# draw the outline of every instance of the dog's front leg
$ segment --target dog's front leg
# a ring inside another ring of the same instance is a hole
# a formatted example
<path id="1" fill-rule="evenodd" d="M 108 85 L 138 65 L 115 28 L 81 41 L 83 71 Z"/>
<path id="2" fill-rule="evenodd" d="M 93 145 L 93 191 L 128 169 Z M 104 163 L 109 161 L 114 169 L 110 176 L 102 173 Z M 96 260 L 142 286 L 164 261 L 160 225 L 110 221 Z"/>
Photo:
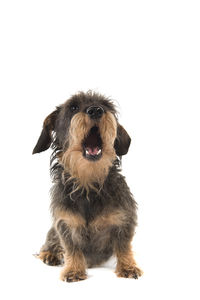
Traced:
<path id="1" fill-rule="evenodd" d="M 64 257 L 65 261 L 65 265 L 62 271 L 61 272 L 60 279 L 64 281 L 71 282 L 83 280 L 87 278 L 86 271 L 86 266 L 84 257 L 82 251 L 79 249 L 74 248 L 74 249 L 69 251 L 67 248 Z"/>
<path id="2" fill-rule="evenodd" d="M 86 271 L 86 264 L 84 256 L 80 248 L 79 241 L 79 237 L 81 229 L 82 228 L 74 228 L 68 225 L 65 220 L 60 220 L 57 224 L 56 228 L 58 232 L 60 237 L 61 243 L 65 251 L 64 257 L 65 263 L 63 270 L 61 272 L 61 277 L 60 275 L 61 280 L 69 282 L 71 282 L 83 280 L 87 278 Z"/>
<path id="3" fill-rule="evenodd" d="M 129 235 L 126 231 L 121 228 L 116 236 L 115 245 L 115 252 L 117 259 L 117 264 L 115 272 L 118 277 L 133 278 L 137 279 L 137 278 L 143 274 L 142 270 L 140 270 L 135 261 L 131 247 L 131 240 L 130 236 L 127 240 L 127 235 Z"/>

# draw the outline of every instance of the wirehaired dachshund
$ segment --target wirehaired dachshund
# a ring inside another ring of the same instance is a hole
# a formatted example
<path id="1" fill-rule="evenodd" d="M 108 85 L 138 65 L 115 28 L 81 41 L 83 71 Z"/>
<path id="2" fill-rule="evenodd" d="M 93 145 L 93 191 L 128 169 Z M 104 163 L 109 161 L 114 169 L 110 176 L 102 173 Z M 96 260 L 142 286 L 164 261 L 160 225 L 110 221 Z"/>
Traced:
<path id="1" fill-rule="evenodd" d="M 49 265 L 59 265 L 64 264 L 61 274 L 61 280 L 69 282 L 87 279 L 86 269 L 103 263 L 113 256 L 117 257 L 116 276 L 136 279 L 143 274 L 136 264 L 131 248 L 131 243 L 137 223 L 137 205 L 126 183 L 125 179 L 120 172 L 121 157 L 127 153 L 130 145 L 131 139 L 126 131 L 118 122 L 116 108 L 111 100 L 97 93 L 90 91 L 86 93 L 81 92 L 73 96 L 63 104 L 59 106 L 44 120 L 42 131 L 32 154 L 43 152 L 51 146 L 53 150 L 51 157 L 51 173 L 53 180 L 53 186 L 51 190 L 51 209 L 53 224 L 47 235 L 46 242 L 42 247 L 38 256 L 43 262 Z"/>

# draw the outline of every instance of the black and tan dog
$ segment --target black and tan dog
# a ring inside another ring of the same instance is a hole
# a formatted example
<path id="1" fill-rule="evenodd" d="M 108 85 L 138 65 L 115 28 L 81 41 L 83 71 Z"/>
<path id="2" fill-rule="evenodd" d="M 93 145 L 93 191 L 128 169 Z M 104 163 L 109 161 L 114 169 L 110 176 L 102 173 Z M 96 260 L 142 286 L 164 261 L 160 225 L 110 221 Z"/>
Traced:
<path id="1" fill-rule="evenodd" d="M 136 204 L 124 178 L 120 173 L 120 164 L 121 156 L 127 154 L 131 140 L 126 131 L 118 122 L 115 106 L 112 101 L 96 93 L 90 92 L 86 93 L 80 92 L 58 107 L 45 119 L 42 132 L 32 153 L 38 153 L 48 149 L 51 145 L 54 150 L 51 159 L 51 171 L 53 178 L 52 199 L 51 206 L 53 221 L 53 225 L 47 235 L 46 241 L 39 254 L 39 258 L 48 265 L 61 265 L 64 257 L 65 264 L 61 274 L 61 279 L 65 281 L 79 281 L 87 278 L 86 268 L 99 265 L 115 254 L 117 258 L 116 274 L 120 277 L 137 278 L 143 273 L 136 265 L 131 248 L 131 243 L 137 221 Z"/>

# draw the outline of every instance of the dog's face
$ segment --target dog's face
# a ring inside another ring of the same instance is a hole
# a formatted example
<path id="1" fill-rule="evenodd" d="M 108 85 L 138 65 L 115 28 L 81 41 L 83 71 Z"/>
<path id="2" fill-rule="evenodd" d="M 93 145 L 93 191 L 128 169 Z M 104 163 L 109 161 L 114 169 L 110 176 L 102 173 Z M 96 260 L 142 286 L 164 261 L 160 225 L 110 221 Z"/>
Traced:
<path id="1" fill-rule="evenodd" d="M 32 153 L 38 153 L 49 148 L 52 142 L 56 143 L 56 146 L 59 151 L 58 159 L 63 166 L 65 171 L 69 173 L 72 178 L 76 179 L 81 186 L 88 187 L 96 182 L 102 184 L 108 173 L 110 167 L 117 156 L 121 156 L 127 153 L 131 139 L 123 127 L 118 123 L 115 108 L 112 102 L 99 94 L 89 92 L 87 93 L 80 93 L 72 97 L 62 105 L 60 106 L 45 119 L 42 132 Z"/>

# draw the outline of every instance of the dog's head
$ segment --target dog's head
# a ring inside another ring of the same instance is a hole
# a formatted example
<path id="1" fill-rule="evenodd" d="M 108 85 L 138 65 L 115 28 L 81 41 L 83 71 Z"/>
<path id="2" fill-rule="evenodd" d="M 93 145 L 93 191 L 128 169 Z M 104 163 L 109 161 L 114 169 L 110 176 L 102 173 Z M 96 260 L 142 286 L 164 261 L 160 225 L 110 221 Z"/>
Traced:
<path id="1" fill-rule="evenodd" d="M 33 151 L 33 154 L 41 152 L 49 148 L 52 144 L 56 147 L 58 160 L 66 172 L 79 183 L 80 186 L 88 187 L 95 183 L 102 184 L 108 173 L 109 169 L 118 156 L 125 155 L 128 151 L 130 145 L 131 139 L 125 129 L 118 123 L 115 106 L 110 100 L 98 94 L 90 92 L 86 93 L 80 93 L 73 96 L 44 119 L 43 129 L 36 145 Z"/>

